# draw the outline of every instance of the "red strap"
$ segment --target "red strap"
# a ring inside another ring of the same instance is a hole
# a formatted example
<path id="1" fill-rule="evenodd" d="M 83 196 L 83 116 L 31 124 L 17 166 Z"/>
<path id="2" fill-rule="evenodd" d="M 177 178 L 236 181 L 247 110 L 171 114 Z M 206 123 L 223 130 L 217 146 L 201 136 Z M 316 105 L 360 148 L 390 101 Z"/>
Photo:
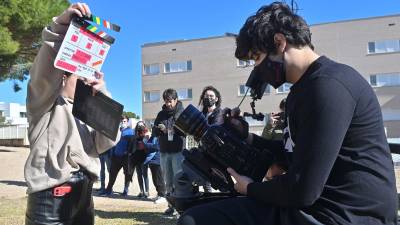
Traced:
<path id="1" fill-rule="evenodd" d="M 67 185 L 63 185 L 65 186 L 59 186 L 54 188 L 53 191 L 53 196 L 59 197 L 64 196 L 72 191 L 72 187 Z"/>

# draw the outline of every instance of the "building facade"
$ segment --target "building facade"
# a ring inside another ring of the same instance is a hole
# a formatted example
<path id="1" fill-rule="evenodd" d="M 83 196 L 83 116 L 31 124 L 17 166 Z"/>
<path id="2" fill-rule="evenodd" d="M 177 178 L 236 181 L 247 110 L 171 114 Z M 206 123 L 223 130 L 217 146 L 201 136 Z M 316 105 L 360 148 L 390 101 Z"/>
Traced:
<path id="1" fill-rule="evenodd" d="M 221 36 L 197 39 L 143 44 L 142 49 L 142 74 L 143 108 L 142 117 L 149 122 L 155 119 L 163 104 L 162 93 L 166 88 L 175 88 L 178 92 L 179 98 L 186 107 L 189 103 L 197 106 L 203 88 L 208 85 L 213 85 L 222 93 L 222 106 L 232 108 L 238 106 L 246 92 L 245 83 L 253 67 L 253 62 L 239 61 L 233 56 L 236 46 L 234 34 L 226 34 Z M 382 110 L 386 131 L 389 138 L 400 137 L 400 15 L 378 17 L 321 24 L 311 25 L 312 41 L 318 54 L 327 56 L 335 61 L 347 64 L 359 71 L 375 90 Z M 256 101 L 256 108 L 257 112 L 267 113 L 277 111 L 279 103 L 290 91 L 290 84 L 286 84 L 277 89 L 268 87 L 262 100 Z M 248 118 L 251 131 L 260 134 L 266 121 L 258 121 Z M 250 104 L 251 100 L 247 95 L 240 108 L 245 112 L 251 112 Z"/>
<path id="2" fill-rule="evenodd" d="M 17 103 L 8 103 L 0 102 L 0 116 L 4 117 L 5 119 L 4 123 L 11 125 L 28 125 L 26 111 L 26 107 L 25 105 L 21 105 Z"/>

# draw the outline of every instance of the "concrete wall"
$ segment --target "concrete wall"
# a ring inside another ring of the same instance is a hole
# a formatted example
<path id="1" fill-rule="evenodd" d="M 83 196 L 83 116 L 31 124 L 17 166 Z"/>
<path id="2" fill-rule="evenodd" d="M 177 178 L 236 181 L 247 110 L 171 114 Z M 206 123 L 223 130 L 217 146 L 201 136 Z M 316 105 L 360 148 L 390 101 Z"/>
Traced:
<path id="1" fill-rule="evenodd" d="M 4 146 L 21 147 L 27 147 L 29 146 L 29 142 L 28 144 L 24 139 L 0 139 L 0 146 Z"/>

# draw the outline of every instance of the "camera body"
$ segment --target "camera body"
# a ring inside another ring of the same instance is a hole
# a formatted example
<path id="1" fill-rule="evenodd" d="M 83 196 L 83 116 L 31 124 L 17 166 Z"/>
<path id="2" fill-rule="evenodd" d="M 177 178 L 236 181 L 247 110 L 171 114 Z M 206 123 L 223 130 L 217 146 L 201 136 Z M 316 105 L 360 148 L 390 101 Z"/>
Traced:
<path id="1" fill-rule="evenodd" d="M 233 187 L 234 185 L 233 181 L 227 170 L 228 166 L 232 168 L 240 174 L 250 177 L 255 181 L 261 182 L 273 160 L 272 153 L 264 149 L 258 149 L 251 146 L 232 129 L 225 124 L 209 126 L 203 114 L 192 105 L 189 105 L 180 115 L 175 122 L 175 127 L 187 135 L 193 135 L 195 139 L 200 143 L 198 148 L 193 148 L 189 150 L 184 150 L 183 154 L 185 158 L 183 164 L 183 173 L 176 175 L 174 183 L 174 190 L 167 199 L 170 203 L 176 207 L 178 211 L 183 211 L 188 207 L 194 205 L 194 202 L 204 202 L 219 199 L 214 196 L 207 193 L 201 194 L 198 190 L 198 186 L 203 185 L 207 182 L 210 182 L 212 187 L 223 192 L 223 197 L 237 195 Z"/>

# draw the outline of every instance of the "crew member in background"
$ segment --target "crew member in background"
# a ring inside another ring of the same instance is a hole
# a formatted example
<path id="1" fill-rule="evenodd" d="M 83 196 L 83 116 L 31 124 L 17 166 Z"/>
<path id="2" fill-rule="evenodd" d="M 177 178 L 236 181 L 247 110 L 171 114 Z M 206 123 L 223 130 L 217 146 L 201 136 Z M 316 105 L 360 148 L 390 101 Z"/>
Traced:
<path id="1" fill-rule="evenodd" d="M 121 196 L 127 196 L 129 189 L 129 185 L 132 179 L 132 174 L 130 173 L 128 159 L 129 161 L 129 150 L 128 152 L 129 142 L 130 138 L 134 136 L 134 130 L 128 126 L 128 120 L 127 116 L 123 116 L 121 122 L 121 137 L 119 141 L 115 147 L 112 153 L 111 160 L 111 167 L 110 171 L 109 180 L 106 190 L 99 195 L 110 196 L 113 192 L 113 187 L 120 169 L 123 168 L 124 176 L 125 177 L 124 182 L 124 188 Z"/>
<path id="2" fill-rule="evenodd" d="M 217 123 L 217 119 L 221 110 L 221 108 L 222 98 L 220 93 L 215 87 L 211 86 L 206 86 L 203 90 L 200 96 L 199 103 L 199 105 L 201 109 L 202 114 L 206 117 L 208 125 L 212 125 L 215 123 Z M 211 192 L 212 190 L 211 184 L 208 182 L 203 186 L 204 192 Z"/>
<path id="3" fill-rule="evenodd" d="M 158 114 L 155 120 L 152 132 L 152 136 L 158 137 L 160 146 L 160 159 L 161 167 L 166 185 L 167 193 L 172 193 L 174 177 L 182 168 L 182 164 L 183 158 L 182 151 L 185 146 L 185 138 L 184 134 L 174 127 L 175 122 L 184 108 L 182 104 L 178 99 L 177 91 L 173 89 L 166 89 L 163 93 L 164 104 L 161 111 Z M 166 215 L 172 215 L 176 212 L 170 204 L 168 208 L 165 212 Z"/>

